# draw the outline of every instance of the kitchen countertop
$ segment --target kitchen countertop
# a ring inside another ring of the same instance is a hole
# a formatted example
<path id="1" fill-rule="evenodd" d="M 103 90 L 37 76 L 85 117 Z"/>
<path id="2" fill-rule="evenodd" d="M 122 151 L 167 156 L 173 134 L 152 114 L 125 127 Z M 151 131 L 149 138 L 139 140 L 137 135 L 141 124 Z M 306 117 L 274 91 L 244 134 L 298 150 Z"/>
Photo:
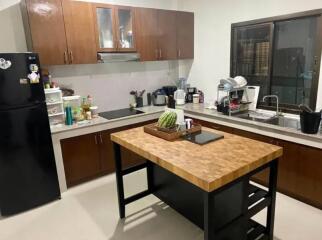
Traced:
<path id="1" fill-rule="evenodd" d="M 235 135 L 218 131 L 212 129 L 204 128 L 209 131 L 219 134 L 223 134 L 225 138 L 201 146 L 188 141 L 180 140 L 170 142 L 151 135 L 144 132 L 143 127 L 140 127 L 111 134 L 111 140 L 138 154 L 160 166 L 190 182 L 208 192 L 211 192 L 273 160 L 282 156 L 283 149 L 277 146 L 253 140 Z"/>
<path id="2" fill-rule="evenodd" d="M 300 130 L 259 122 L 243 119 L 237 117 L 224 115 L 224 114 L 217 112 L 217 110 L 210 109 L 206 109 L 204 104 L 188 104 L 178 107 L 184 110 L 186 115 L 190 117 L 200 118 L 201 120 L 210 121 L 223 125 L 252 132 L 253 132 L 275 138 L 293 142 L 318 148 L 322 149 L 322 133 L 320 132 L 317 134 L 303 134 Z"/>
<path id="3" fill-rule="evenodd" d="M 51 126 L 51 131 L 52 135 L 68 131 L 80 129 L 105 124 L 112 123 L 124 120 L 129 120 L 134 119 L 138 117 L 142 117 L 156 113 L 163 112 L 165 108 L 166 107 L 150 106 L 145 106 L 147 107 L 137 108 L 140 110 L 144 112 L 144 113 L 136 115 L 133 115 L 125 117 L 114 119 L 109 120 L 99 116 L 100 117 L 93 118 L 92 120 L 88 120 L 81 122 L 68 126 L 64 124 L 60 124 L 55 126 Z"/>
<path id="4" fill-rule="evenodd" d="M 205 108 L 205 104 L 193 104 L 191 103 L 176 107 L 179 109 L 183 109 L 186 116 L 196 118 L 234 128 L 257 133 L 262 135 L 309 146 L 322 149 L 322 133 L 314 134 L 305 134 L 298 130 L 255 121 L 248 120 L 222 114 L 213 109 L 209 109 Z M 117 119 L 109 120 L 99 117 L 87 122 L 68 126 L 65 125 L 55 126 L 51 128 L 52 135 L 73 130 L 87 129 L 94 126 L 104 126 L 112 124 L 116 124 L 121 121 L 126 121 L 128 122 L 133 121 L 141 117 L 148 116 L 152 114 L 159 114 L 164 111 L 165 107 L 163 106 L 145 106 L 147 107 L 137 108 L 137 109 L 144 112 L 143 114 L 134 115 Z"/>

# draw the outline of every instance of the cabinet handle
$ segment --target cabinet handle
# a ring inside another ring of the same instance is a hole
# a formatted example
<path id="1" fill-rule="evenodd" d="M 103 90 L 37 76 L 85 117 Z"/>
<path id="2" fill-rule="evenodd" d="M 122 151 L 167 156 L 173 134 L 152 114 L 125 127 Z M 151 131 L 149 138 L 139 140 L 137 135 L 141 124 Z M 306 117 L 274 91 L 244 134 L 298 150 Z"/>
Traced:
<path id="1" fill-rule="evenodd" d="M 72 64 L 74 59 L 73 58 L 73 53 L 74 52 L 70 51 L 70 63 Z"/>
<path id="2" fill-rule="evenodd" d="M 68 58 L 66 50 L 64 53 L 64 63 L 67 64 L 68 62 Z"/>
<path id="3" fill-rule="evenodd" d="M 95 145 L 99 144 L 98 143 L 97 139 L 97 135 L 95 133 L 94 137 L 95 141 Z"/>
<path id="4" fill-rule="evenodd" d="M 100 139 L 100 143 L 103 144 L 103 139 L 101 133 L 99 135 Z"/>
<path id="5" fill-rule="evenodd" d="M 181 55 L 181 50 L 179 48 L 178 52 L 178 56 L 180 59 Z"/>
<path id="6" fill-rule="evenodd" d="M 162 59 L 162 51 L 161 47 L 159 51 L 160 55 L 160 59 Z"/>
<path id="7" fill-rule="evenodd" d="M 158 51 L 160 50 L 156 49 L 155 48 L 155 53 L 156 59 L 159 59 L 159 56 Z"/>

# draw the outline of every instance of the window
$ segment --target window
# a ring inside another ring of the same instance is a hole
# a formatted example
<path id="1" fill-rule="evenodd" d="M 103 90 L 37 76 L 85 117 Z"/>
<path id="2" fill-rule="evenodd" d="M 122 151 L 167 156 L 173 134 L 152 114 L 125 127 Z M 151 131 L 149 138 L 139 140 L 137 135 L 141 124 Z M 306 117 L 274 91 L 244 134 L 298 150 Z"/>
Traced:
<path id="1" fill-rule="evenodd" d="M 243 75 L 248 81 L 249 85 L 255 85 L 261 87 L 258 103 L 258 108 L 274 108 L 275 104 L 271 102 L 262 102 L 263 96 L 271 94 L 278 96 L 282 109 L 287 111 L 298 110 L 298 105 L 303 103 L 308 105 L 314 109 L 316 104 L 318 82 L 321 53 L 321 11 L 320 14 L 308 15 L 298 14 L 290 16 L 287 18 L 280 17 L 244 23 L 232 24 L 232 40 L 231 45 L 232 49 L 231 62 L 231 76 Z"/>

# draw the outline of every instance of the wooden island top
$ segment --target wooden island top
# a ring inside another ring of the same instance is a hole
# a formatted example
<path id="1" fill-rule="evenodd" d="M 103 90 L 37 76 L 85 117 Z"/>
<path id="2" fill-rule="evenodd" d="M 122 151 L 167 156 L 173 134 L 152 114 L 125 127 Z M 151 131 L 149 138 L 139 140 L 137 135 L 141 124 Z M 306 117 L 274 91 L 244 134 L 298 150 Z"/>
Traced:
<path id="1" fill-rule="evenodd" d="M 111 134 L 112 141 L 128 149 L 162 167 L 206 191 L 211 192 L 256 169 L 282 156 L 283 150 L 281 147 L 226 133 L 203 127 L 204 130 L 224 135 L 223 139 L 201 146 L 182 139 L 176 141 L 170 142 L 151 135 L 144 132 L 143 127 L 132 129 Z"/>

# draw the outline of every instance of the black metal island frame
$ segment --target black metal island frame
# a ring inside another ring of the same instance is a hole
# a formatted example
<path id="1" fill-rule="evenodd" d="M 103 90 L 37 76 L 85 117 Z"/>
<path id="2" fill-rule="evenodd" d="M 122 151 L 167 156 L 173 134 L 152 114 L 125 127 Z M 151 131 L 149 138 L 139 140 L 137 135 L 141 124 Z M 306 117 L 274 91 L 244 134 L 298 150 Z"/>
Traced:
<path id="1" fill-rule="evenodd" d="M 278 158 L 282 156 L 282 148 L 268 144 L 226 133 L 222 133 L 226 137 L 219 141 L 200 146 L 183 140 L 172 142 L 168 142 L 145 133 L 142 128 L 136 128 L 113 134 L 111 138 L 114 143 L 116 174 L 120 219 L 125 218 L 125 206 L 148 195 L 153 194 L 199 227 L 204 230 L 204 240 L 237 240 L 266 239 L 273 240 L 275 210 Z M 125 199 L 124 192 L 123 176 L 145 168 L 147 169 L 148 189 Z M 122 169 L 121 146 L 126 148 L 147 159 L 146 163 L 126 169 Z M 268 191 L 251 184 L 250 180 L 253 175 L 267 168 L 270 168 Z M 255 215 L 267 207 L 267 218 L 266 227 L 250 219 Z M 220 151 L 228 145 L 234 148 L 229 153 Z M 175 155 L 176 148 L 181 150 L 180 154 Z M 206 129 L 210 131 L 219 132 L 214 130 Z"/>

